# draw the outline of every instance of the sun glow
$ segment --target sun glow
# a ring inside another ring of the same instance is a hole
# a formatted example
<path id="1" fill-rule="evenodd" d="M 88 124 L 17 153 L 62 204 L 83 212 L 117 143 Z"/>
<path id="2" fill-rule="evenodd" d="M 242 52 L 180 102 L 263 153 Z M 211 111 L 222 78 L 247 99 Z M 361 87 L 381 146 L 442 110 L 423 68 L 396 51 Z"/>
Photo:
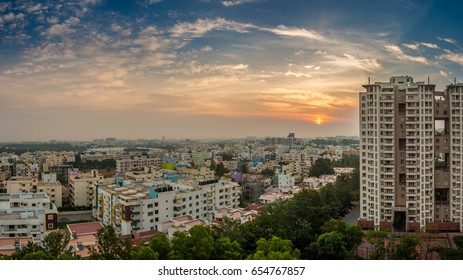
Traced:
<path id="1" fill-rule="evenodd" d="M 317 117 L 315 121 L 317 125 L 319 125 L 323 122 L 322 121 L 321 117 Z"/>

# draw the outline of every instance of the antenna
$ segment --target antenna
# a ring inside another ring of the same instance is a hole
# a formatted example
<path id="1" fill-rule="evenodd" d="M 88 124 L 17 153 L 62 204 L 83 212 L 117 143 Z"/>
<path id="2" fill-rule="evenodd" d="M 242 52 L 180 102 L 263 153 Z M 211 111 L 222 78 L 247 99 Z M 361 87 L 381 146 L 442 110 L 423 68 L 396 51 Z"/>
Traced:
<path id="1" fill-rule="evenodd" d="M 428 75 L 428 82 L 426 83 L 430 84 L 430 77 Z"/>
<path id="2" fill-rule="evenodd" d="M 370 85 L 370 77 L 368 77 L 368 85 Z"/>
<path id="3" fill-rule="evenodd" d="M 456 77 L 454 77 L 454 84 L 458 83 L 456 81 Z"/>

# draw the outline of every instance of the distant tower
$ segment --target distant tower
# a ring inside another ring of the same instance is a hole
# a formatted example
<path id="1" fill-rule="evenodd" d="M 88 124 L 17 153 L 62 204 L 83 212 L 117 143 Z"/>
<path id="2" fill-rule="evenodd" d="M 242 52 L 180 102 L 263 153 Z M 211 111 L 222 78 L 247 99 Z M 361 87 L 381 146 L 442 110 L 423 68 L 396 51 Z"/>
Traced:
<path id="1" fill-rule="evenodd" d="M 295 139 L 295 134 L 294 132 L 290 132 L 288 136 L 287 135 L 287 140 L 289 141 L 287 141 L 290 146 L 293 146 L 296 138 Z"/>

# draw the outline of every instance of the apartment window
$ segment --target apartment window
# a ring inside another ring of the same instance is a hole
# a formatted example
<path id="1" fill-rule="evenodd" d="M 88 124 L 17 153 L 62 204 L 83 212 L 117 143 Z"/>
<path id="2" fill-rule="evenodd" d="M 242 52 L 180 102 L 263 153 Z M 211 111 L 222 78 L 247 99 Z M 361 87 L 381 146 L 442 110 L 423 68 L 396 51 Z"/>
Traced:
<path id="1" fill-rule="evenodd" d="M 149 204 L 148 203 L 147 208 L 153 208 L 153 204 Z"/>
<path id="2" fill-rule="evenodd" d="M 47 226 L 48 229 L 53 229 L 54 228 L 54 224 L 52 223 L 48 223 Z"/>
<path id="3" fill-rule="evenodd" d="M 159 214 L 159 211 L 157 210 L 155 210 L 155 214 Z"/>
<path id="4" fill-rule="evenodd" d="M 153 212 L 148 212 L 148 216 L 153 216 Z"/>
<path id="5" fill-rule="evenodd" d="M 159 220 L 159 218 L 155 218 L 155 222 L 158 222 Z"/>
<path id="6" fill-rule="evenodd" d="M 49 220 L 53 220 L 53 215 L 49 214 L 48 216 L 47 214 L 47 219 Z"/>

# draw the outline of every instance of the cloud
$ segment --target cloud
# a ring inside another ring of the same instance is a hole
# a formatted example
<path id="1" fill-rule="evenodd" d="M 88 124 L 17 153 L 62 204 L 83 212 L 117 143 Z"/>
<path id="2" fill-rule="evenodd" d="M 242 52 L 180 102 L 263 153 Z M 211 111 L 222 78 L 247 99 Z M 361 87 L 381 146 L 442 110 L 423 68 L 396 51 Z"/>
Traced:
<path id="1" fill-rule="evenodd" d="M 422 45 L 429 48 L 435 49 L 439 49 L 439 47 L 435 44 L 422 42 L 421 45 Z"/>
<path id="2" fill-rule="evenodd" d="M 404 44 L 402 45 L 410 49 L 417 50 L 419 49 L 420 44 L 416 43 L 417 44 Z"/>
<path id="3" fill-rule="evenodd" d="M 178 37 L 195 38 L 200 37 L 210 31 L 215 30 L 227 30 L 242 33 L 248 32 L 248 28 L 253 27 L 253 25 L 240 23 L 239 22 L 227 20 L 223 18 L 217 18 L 215 19 L 199 19 L 192 23 L 184 22 L 186 23 L 179 23 L 175 25 L 169 30 L 173 38 L 174 37 Z"/>
<path id="4" fill-rule="evenodd" d="M 45 5 L 45 7 L 40 3 L 38 3 L 38 4 L 30 6 L 26 9 L 28 11 L 26 12 L 32 13 L 36 12 L 41 11 L 47 7 Z"/>
<path id="5" fill-rule="evenodd" d="M 145 0 L 146 3 L 150 5 L 153 5 L 161 2 L 163 0 Z"/>
<path id="6" fill-rule="evenodd" d="M 280 36 L 287 37 L 301 37 L 313 40 L 322 41 L 326 41 L 326 38 L 320 34 L 313 30 L 303 28 L 299 28 L 289 27 L 282 25 L 280 25 L 276 28 L 258 28 L 259 30 L 266 31 L 273 33 Z"/>
<path id="7" fill-rule="evenodd" d="M 226 1 L 221 1 L 222 5 L 226 7 L 230 7 L 233 6 L 246 4 L 251 3 L 260 2 L 260 0 L 230 0 Z"/>
<path id="8" fill-rule="evenodd" d="M 3 12 L 9 8 L 10 8 L 11 4 L 10 2 L 5 2 L 7 3 L 0 3 L 0 12 Z"/>
<path id="9" fill-rule="evenodd" d="M 451 44 L 455 44 L 456 42 L 456 40 L 451 38 L 446 38 L 438 37 L 436 38 L 442 41 L 444 41 Z"/>
<path id="10" fill-rule="evenodd" d="M 182 74 L 190 76 L 192 75 L 211 74 L 223 74 L 232 75 L 245 72 L 247 71 L 249 66 L 246 64 L 222 64 L 224 65 L 216 64 L 200 64 L 196 61 L 191 61 L 193 62 L 188 63 L 186 67 L 182 68 L 178 68 L 164 71 L 167 74 Z"/>
<path id="11" fill-rule="evenodd" d="M 445 50 L 446 53 L 441 55 L 437 56 L 438 59 L 443 59 L 463 65 L 463 54 L 459 53 L 455 53 L 448 50 Z"/>
<path id="12" fill-rule="evenodd" d="M 202 52 L 209 52 L 213 50 L 213 48 L 211 46 L 207 45 L 202 48 L 201 49 Z"/>
<path id="13" fill-rule="evenodd" d="M 116 32 L 121 31 L 123 29 L 120 25 L 116 24 L 111 24 L 111 30 L 115 31 Z"/>
<path id="14" fill-rule="evenodd" d="M 11 12 L 2 16 L 0 16 L 0 23 L 3 22 L 8 22 L 16 20 L 23 20 L 25 17 L 26 16 L 22 13 L 20 13 L 16 14 Z"/>
<path id="15" fill-rule="evenodd" d="M 111 26 L 111 30 L 119 33 L 124 36 L 128 36 L 132 33 L 130 28 L 126 29 L 125 29 L 121 26 L 117 24 L 112 24 Z"/>
<path id="16" fill-rule="evenodd" d="M 71 34 L 77 31 L 71 27 L 79 23 L 81 21 L 76 17 L 72 17 L 68 19 L 63 23 L 61 24 L 55 24 L 45 31 L 44 34 L 50 36 L 61 36 Z"/>
<path id="17" fill-rule="evenodd" d="M 443 77 L 448 77 L 448 73 L 444 72 L 446 71 L 440 70 L 440 75 L 445 76 Z"/>
<path id="18" fill-rule="evenodd" d="M 401 60 L 405 60 L 423 63 L 424 64 L 430 64 L 430 62 L 424 57 L 416 56 L 412 56 L 405 54 L 399 46 L 393 45 L 386 45 L 385 47 L 387 51 L 396 56 L 397 59 Z"/>
<path id="19" fill-rule="evenodd" d="M 294 76 L 298 78 L 299 78 L 303 77 L 308 78 L 312 77 L 312 75 L 300 72 L 294 72 L 290 70 L 289 70 L 283 74 L 286 76 Z"/>
<path id="20" fill-rule="evenodd" d="M 365 58 L 361 59 L 357 58 L 352 55 L 348 54 L 344 54 L 343 56 L 339 56 L 324 54 L 324 58 L 329 60 L 322 63 L 330 64 L 341 67 L 352 68 L 358 68 L 370 72 L 372 72 L 380 68 L 381 66 L 377 61 L 377 59 L 373 59 Z"/>

